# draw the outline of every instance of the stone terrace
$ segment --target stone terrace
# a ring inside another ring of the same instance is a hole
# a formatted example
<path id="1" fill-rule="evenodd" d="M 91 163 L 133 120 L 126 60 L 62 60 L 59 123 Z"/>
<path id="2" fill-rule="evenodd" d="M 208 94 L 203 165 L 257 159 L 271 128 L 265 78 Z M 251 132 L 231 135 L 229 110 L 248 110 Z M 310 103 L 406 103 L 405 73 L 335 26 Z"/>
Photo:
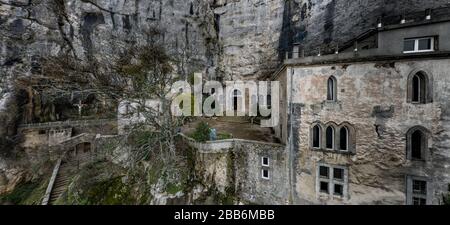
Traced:
<path id="1" fill-rule="evenodd" d="M 192 122 L 186 124 L 182 129 L 182 133 L 188 135 L 192 134 L 199 123 L 203 121 L 207 123 L 211 128 L 215 128 L 218 134 L 228 134 L 232 135 L 232 138 L 239 139 L 258 141 L 262 142 L 279 143 L 278 139 L 275 137 L 271 128 L 263 128 L 258 124 L 252 123 L 244 117 L 217 117 L 213 118 L 199 118 Z"/>

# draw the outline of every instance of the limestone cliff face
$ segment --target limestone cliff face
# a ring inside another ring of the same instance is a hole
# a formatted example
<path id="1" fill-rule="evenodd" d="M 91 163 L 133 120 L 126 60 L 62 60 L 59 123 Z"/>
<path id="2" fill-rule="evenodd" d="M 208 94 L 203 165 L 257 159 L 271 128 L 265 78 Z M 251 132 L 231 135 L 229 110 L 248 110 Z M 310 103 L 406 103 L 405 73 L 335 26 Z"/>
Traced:
<path id="1" fill-rule="evenodd" d="M 188 61 L 190 66 L 184 72 L 202 71 L 213 77 L 222 77 L 229 79 L 256 77 L 268 72 L 279 64 L 278 59 L 284 57 L 280 52 L 291 48 L 293 43 L 301 43 L 307 50 L 323 44 L 331 44 L 348 41 L 375 25 L 377 17 L 411 12 L 447 5 L 448 0 L 423 1 L 419 0 L 399 0 L 395 1 L 377 0 L 342 1 L 332 0 L 156 0 L 48 0 L 41 1 L 27 0 L 2 0 L 0 4 L 1 48 L 0 61 L 3 74 L 20 65 L 37 61 L 40 55 L 56 54 L 60 51 L 73 51 L 78 58 L 88 60 L 109 52 L 123 42 L 133 42 L 144 43 L 150 41 L 146 33 L 150 32 L 152 27 L 158 27 L 163 29 L 162 37 L 167 48 L 175 55 Z"/>
<path id="2" fill-rule="evenodd" d="M 269 74 L 279 65 L 281 60 L 294 43 L 300 43 L 308 51 L 320 45 L 330 46 L 350 40 L 375 25 L 377 17 L 405 13 L 448 5 L 448 0 L 357 0 L 187 0 L 0 0 L 0 85 L 0 139 L 14 134 L 10 131 L 16 121 L 17 110 L 14 105 L 14 90 L 9 89 L 6 81 L 8 76 L 23 74 L 32 76 L 39 68 L 39 60 L 41 56 L 56 55 L 61 52 L 69 52 L 81 60 L 88 61 L 95 59 L 107 60 L 102 57 L 110 53 L 114 54 L 119 46 L 129 43 L 138 43 L 143 44 L 154 41 L 148 34 L 154 26 L 163 29 L 160 37 L 167 49 L 179 62 L 175 65 L 178 71 L 183 77 L 196 72 L 203 72 L 207 77 L 226 80 L 231 79 L 251 79 Z"/>
<path id="3" fill-rule="evenodd" d="M 37 2 L 29 6 L 27 2 L 19 3 L 12 1 L 0 7 L 1 25 L 6 28 L 7 37 L 2 37 L 2 65 L 11 66 L 37 58 L 42 55 L 54 55 L 61 51 L 72 51 L 77 58 L 84 60 L 98 59 L 102 55 L 109 53 L 114 53 L 114 49 L 122 44 L 129 42 L 144 44 L 152 41 L 147 34 L 154 28 L 160 29 L 162 34 L 158 37 L 164 39 L 164 44 L 173 55 L 181 57 L 189 53 L 192 70 L 202 70 L 208 72 L 210 68 L 215 66 L 214 57 L 217 52 L 215 43 L 214 17 L 208 3 L 203 1 L 161 0 L 144 1 L 140 0 L 98 0 L 94 1 L 86 0 L 48 0 Z"/>
<path id="4" fill-rule="evenodd" d="M 280 46 L 281 51 L 288 49 L 295 43 L 301 44 L 306 52 L 315 51 L 318 46 L 334 46 L 348 41 L 368 30 L 375 27 L 378 18 L 404 14 L 406 16 L 413 12 L 423 11 L 430 8 L 436 8 L 450 5 L 448 0 L 431 0 L 427 1 L 417 0 L 336 0 L 287 0 L 285 7 L 283 30 Z"/>
<path id="5" fill-rule="evenodd" d="M 113 52 L 119 46 L 131 42 L 142 43 L 151 42 L 147 34 L 152 31 L 152 27 L 160 27 L 163 31 L 161 38 L 170 53 L 178 59 L 178 72 L 184 76 L 201 71 L 210 78 L 235 79 L 250 79 L 269 74 L 278 66 L 286 51 L 289 51 L 294 43 L 299 43 L 308 51 L 315 50 L 315 46 L 324 45 L 332 46 L 349 40 L 373 27 L 378 17 L 405 13 L 448 5 L 448 0 L 398 0 L 394 1 L 378 0 L 346 0 L 342 1 L 332 0 L 166 0 L 47 0 L 40 1 L 30 0 L 1 0 L 0 5 L 0 83 L 5 83 L 5 76 L 21 73 L 30 75 L 39 68 L 39 58 L 44 55 L 55 55 L 62 51 L 72 51 L 77 58 L 88 61 Z M 2 121 L 8 121 L 5 116 L 0 114 Z M 6 87 L 2 87 L 2 92 L 9 91 Z"/>
<path id="6" fill-rule="evenodd" d="M 215 6 L 214 13 L 217 19 L 219 43 L 222 50 L 219 56 L 219 66 L 226 79 L 246 79 L 260 77 L 265 75 L 278 66 L 278 44 L 282 28 L 283 19 L 284 1 L 280 0 L 252 0 L 246 1 L 220 1 Z"/>

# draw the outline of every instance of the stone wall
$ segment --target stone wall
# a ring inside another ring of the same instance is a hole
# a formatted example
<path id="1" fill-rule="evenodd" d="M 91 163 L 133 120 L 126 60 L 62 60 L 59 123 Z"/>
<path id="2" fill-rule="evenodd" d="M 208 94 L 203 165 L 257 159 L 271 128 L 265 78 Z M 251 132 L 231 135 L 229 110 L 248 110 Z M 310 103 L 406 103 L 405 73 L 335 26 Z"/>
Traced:
<path id="1" fill-rule="evenodd" d="M 330 0 L 313 1 L 309 0 L 214 0 L 206 1 L 194 0 L 190 1 L 178 0 L 163 1 L 159 0 L 143 1 L 105 0 L 97 1 L 93 4 L 86 1 L 72 0 L 57 1 L 51 0 L 40 1 L 30 5 L 24 0 L 5 0 L 0 7 L 0 44 L 0 71 L 7 76 L 22 74 L 30 74 L 39 71 L 39 59 L 43 56 L 56 55 L 62 52 L 72 51 L 77 57 L 86 61 L 99 60 L 110 60 L 100 57 L 112 53 L 126 43 L 134 42 L 144 44 L 150 41 L 145 33 L 153 26 L 162 28 L 165 34 L 160 37 L 170 53 L 183 63 L 176 66 L 177 72 L 186 76 L 194 72 L 204 72 L 210 78 L 222 77 L 226 79 L 250 79 L 268 74 L 279 65 L 278 60 L 284 57 L 284 51 L 290 50 L 294 43 L 301 43 L 306 49 L 315 49 L 315 46 L 348 41 L 373 26 L 379 16 L 407 13 L 447 5 L 447 0 L 422 1 L 416 0 L 389 1 L 349 0 L 342 1 Z M 0 116 L 9 126 L 14 126 L 10 119 L 3 115 L 1 110 Z M 3 76 L 1 82 L 6 82 Z"/>
<path id="2" fill-rule="evenodd" d="M 450 78 L 446 75 L 450 59 L 425 59 L 394 62 L 378 62 L 314 66 L 294 67 L 293 102 L 302 106 L 300 115 L 301 125 L 298 133 L 293 134 L 300 136 L 299 143 L 298 162 L 296 166 L 296 203 L 335 204 L 405 204 L 406 176 L 424 177 L 430 180 L 432 204 L 441 204 L 442 195 L 447 193 L 450 181 L 447 169 L 450 165 L 449 144 L 449 112 Z M 331 122 L 336 124 L 349 123 L 356 129 L 356 154 L 343 154 L 312 150 L 310 143 L 310 131 L 312 124 L 319 121 L 324 124 Z M 316 190 L 316 169 L 319 163 L 343 166 L 349 169 L 349 199 L 328 198 L 319 195 Z M 420 163 L 406 159 L 406 134 L 413 126 L 423 126 L 432 133 L 429 142 L 429 160 Z M 433 103 L 421 105 L 407 103 L 407 81 L 409 74 L 424 70 L 430 77 L 433 88 Z M 335 76 L 337 80 L 337 102 L 326 101 L 327 81 L 330 76 Z"/>
<path id="3" fill-rule="evenodd" d="M 285 146 L 277 144 L 235 139 L 199 143 L 185 136 L 184 139 L 192 148 L 196 150 L 196 170 L 204 184 L 210 185 L 215 187 L 221 192 L 226 195 L 231 195 L 237 197 L 240 202 L 259 204 L 286 204 L 288 201 L 288 180 L 286 159 L 285 152 Z M 269 170 L 269 179 L 262 179 L 262 157 L 269 157 L 269 167 L 264 167 Z"/>
<path id="4" fill-rule="evenodd" d="M 117 122 L 109 120 L 97 120 L 95 121 L 71 121 L 23 125 L 19 126 L 20 137 L 20 147 L 24 150 L 27 159 L 30 161 L 31 165 L 36 165 L 50 160 L 53 161 L 59 158 L 62 153 L 65 149 L 61 149 L 61 147 L 74 147 L 72 146 L 67 146 L 81 143 L 85 140 L 89 140 L 86 142 L 93 142 L 96 135 L 117 135 Z M 88 136 L 84 139 L 75 139 L 79 136 Z"/>
<path id="5" fill-rule="evenodd" d="M 286 159 L 285 146 L 265 143 L 261 143 L 242 141 L 244 142 L 236 142 L 234 151 L 235 153 L 235 181 L 237 193 L 240 193 L 243 202 L 261 204 L 289 204 L 289 182 L 287 170 L 286 171 L 288 160 Z M 270 176 L 269 180 L 262 179 L 262 157 L 268 157 L 270 166 L 268 167 Z"/>

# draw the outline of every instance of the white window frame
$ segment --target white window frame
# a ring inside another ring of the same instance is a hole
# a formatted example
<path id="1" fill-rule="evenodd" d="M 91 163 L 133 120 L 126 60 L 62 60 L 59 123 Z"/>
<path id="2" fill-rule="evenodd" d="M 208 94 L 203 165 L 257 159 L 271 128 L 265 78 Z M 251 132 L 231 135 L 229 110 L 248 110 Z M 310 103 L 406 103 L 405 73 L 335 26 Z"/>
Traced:
<path id="1" fill-rule="evenodd" d="M 261 171 L 261 178 L 265 180 L 270 180 L 270 169 L 268 168 L 262 168 Z M 267 178 L 264 174 L 264 171 L 267 171 Z"/>
<path id="2" fill-rule="evenodd" d="M 318 164 L 316 171 L 316 191 L 317 197 L 324 196 L 331 197 L 329 198 L 344 199 L 348 199 L 348 168 L 341 166 L 336 166 L 324 164 Z M 322 178 L 320 175 L 320 167 L 327 167 L 329 172 L 329 178 Z M 343 170 L 343 178 L 344 179 L 340 180 L 334 178 L 334 169 L 339 169 Z M 320 189 L 321 182 L 327 182 L 328 184 L 328 193 L 323 193 Z M 342 191 L 342 195 L 335 195 L 335 184 L 341 185 L 343 189 Z"/>
<path id="3" fill-rule="evenodd" d="M 264 167 L 269 167 L 270 165 L 270 158 L 268 157 L 261 157 L 261 165 Z M 267 164 L 264 163 L 264 159 L 267 159 Z"/>
<path id="4" fill-rule="evenodd" d="M 413 205 L 413 198 L 416 197 L 421 198 L 425 198 L 426 204 L 426 205 L 430 205 L 432 204 L 431 200 L 431 196 L 430 194 L 432 193 L 431 184 L 430 180 L 424 177 L 411 176 L 407 176 L 407 180 L 406 184 L 407 188 L 406 193 L 406 200 L 407 200 L 406 204 L 409 205 Z M 415 181 L 419 181 L 426 182 L 426 193 L 425 195 L 413 193 L 413 182 Z"/>
<path id="5" fill-rule="evenodd" d="M 410 38 L 404 39 L 404 40 L 403 44 L 405 41 L 409 41 L 414 40 L 414 50 L 412 51 L 404 51 L 402 52 L 406 54 L 411 53 L 418 53 L 429 52 L 433 52 L 434 50 L 435 42 L 435 38 L 433 37 L 423 37 L 421 38 Z M 426 39 L 430 39 L 431 41 L 431 49 L 423 50 L 419 50 L 419 42 L 420 40 L 424 40 Z"/>

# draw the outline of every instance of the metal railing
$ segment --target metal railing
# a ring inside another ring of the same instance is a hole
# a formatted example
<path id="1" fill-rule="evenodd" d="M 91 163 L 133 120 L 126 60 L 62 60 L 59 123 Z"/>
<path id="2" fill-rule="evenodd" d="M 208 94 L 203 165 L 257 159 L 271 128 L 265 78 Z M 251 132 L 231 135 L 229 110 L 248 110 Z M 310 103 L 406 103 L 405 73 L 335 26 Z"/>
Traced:
<path id="1" fill-rule="evenodd" d="M 98 125 L 102 125 L 113 122 L 117 122 L 116 121 L 115 119 L 99 119 L 97 120 L 84 120 L 64 121 L 53 122 L 41 123 L 21 124 L 17 127 L 22 129 L 31 128 L 49 128 L 53 127 L 70 126 L 87 126 Z"/>
<path id="2" fill-rule="evenodd" d="M 311 48 L 305 49 L 295 43 L 292 49 L 285 51 L 284 59 L 290 59 L 330 55 L 341 54 L 345 50 L 347 53 L 352 51 L 357 52 L 377 48 L 377 43 L 367 42 L 363 44 L 359 41 L 363 41 L 367 38 L 377 33 L 379 28 L 386 26 L 411 23 L 430 20 L 431 21 L 450 19 L 450 7 L 440 7 L 442 8 L 431 9 L 423 11 L 413 12 L 402 15 L 387 16 L 378 19 L 377 23 L 375 23 L 373 28 L 369 29 L 351 40 L 344 42 L 322 45 Z M 369 49 L 362 49 L 361 46 L 369 46 Z"/>

